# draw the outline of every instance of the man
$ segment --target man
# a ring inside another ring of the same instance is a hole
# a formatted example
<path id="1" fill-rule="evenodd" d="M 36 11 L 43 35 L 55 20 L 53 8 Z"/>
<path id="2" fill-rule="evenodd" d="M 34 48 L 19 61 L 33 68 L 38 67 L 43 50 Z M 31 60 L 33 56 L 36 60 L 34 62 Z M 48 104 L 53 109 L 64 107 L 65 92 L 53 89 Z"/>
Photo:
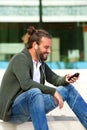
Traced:
<path id="1" fill-rule="evenodd" d="M 74 83 L 78 78 L 79 77 L 74 77 L 69 80 L 67 79 L 69 79 L 71 75 L 67 74 L 63 77 L 60 76 L 54 73 L 47 65 L 44 61 L 47 60 L 48 54 L 49 54 L 51 50 L 52 38 L 49 33 L 44 30 L 37 30 L 33 27 L 29 27 L 26 34 L 23 38 L 24 43 L 26 43 L 26 47 L 19 53 L 14 56 L 13 57 L 10 62 L 8 67 L 3 77 L 0 89 L 0 119 L 14 123 L 21 123 L 32 120 L 34 127 L 35 130 L 49 130 L 46 117 L 46 113 L 47 113 L 52 110 L 58 106 L 61 108 L 63 107 L 63 103 L 66 99 L 66 101 L 72 110 L 76 115 L 85 128 L 87 129 L 87 104 L 76 90 L 70 83 Z M 50 83 L 57 87 L 53 88 L 44 84 L 45 80 Z"/>

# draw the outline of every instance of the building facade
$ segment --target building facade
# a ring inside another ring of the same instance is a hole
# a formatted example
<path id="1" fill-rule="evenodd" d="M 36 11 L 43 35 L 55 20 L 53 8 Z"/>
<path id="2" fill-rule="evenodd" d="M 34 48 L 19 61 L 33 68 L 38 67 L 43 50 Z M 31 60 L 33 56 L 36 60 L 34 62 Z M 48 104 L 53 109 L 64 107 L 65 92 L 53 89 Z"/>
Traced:
<path id="1" fill-rule="evenodd" d="M 48 61 L 54 61 L 52 62 L 62 61 L 66 62 L 69 61 L 73 62 L 78 61 L 87 61 L 87 43 L 86 45 L 87 39 L 87 12 L 87 0 L 62 0 L 53 0 L 55 1 L 49 0 L 4 0 L 0 0 L 0 44 L 11 43 L 11 44 L 18 43 L 22 43 L 21 38 L 22 36 L 25 32 L 27 27 L 32 25 L 36 27 L 37 28 L 41 28 L 45 29 L 52 34 L 53 38 L 53 43 L 51 56 L 50 54 Z M 5 57 L 1 56 L 1 60 L 8 60 L 9 58 L 8 54 Z"/>

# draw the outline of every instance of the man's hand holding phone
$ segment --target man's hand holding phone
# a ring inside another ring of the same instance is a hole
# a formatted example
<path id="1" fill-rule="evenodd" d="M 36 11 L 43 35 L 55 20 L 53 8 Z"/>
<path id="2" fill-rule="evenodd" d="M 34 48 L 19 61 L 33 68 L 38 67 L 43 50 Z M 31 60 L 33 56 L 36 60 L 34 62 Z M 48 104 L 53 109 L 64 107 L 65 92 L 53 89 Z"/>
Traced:
<path id="1" fill-rule="evenodd" d="M 76 73 L 72 75 L 68 74 L 65 76 L 66 82 L 73 83 L 77 81 L 75 80 L 78 80 L 80 73 Z"/>

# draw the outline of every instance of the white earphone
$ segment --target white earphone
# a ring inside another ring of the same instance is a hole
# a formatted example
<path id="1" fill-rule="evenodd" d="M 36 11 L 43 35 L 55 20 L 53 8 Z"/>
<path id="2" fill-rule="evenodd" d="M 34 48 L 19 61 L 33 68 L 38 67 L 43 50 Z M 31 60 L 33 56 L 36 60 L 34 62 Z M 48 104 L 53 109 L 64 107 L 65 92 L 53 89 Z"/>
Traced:
<path id="1" fill-rule="evenodd" d="M 35 48 L 36 51 L 38 49 L 38 45 L 35 45 L 34 49 Z"/>

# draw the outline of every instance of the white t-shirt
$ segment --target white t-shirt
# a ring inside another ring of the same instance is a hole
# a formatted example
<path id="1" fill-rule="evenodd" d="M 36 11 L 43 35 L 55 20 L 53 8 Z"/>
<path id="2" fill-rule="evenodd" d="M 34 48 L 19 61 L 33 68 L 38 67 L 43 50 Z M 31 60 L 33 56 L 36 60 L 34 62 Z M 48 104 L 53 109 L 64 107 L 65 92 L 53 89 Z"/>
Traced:
<path id="1" fill-rule="evenodd" d="M 39 61 L 37 62 L 33 60 L 33 65 L 34 69 L 33 74 L 33 80 L 39 83 L 40 83 L 40 69 L 41 63 Z"/>

